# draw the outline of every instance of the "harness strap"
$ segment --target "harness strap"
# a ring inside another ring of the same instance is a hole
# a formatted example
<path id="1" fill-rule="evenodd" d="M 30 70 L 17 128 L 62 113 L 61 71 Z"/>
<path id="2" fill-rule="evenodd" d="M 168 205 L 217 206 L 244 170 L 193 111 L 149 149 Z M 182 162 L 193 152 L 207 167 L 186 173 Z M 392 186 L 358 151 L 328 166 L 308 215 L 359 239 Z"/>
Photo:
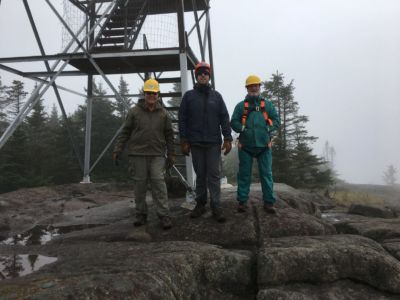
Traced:
<path id="1" fill-rule="evenodd" d="M 266 100 L 262 99 L 260 104 L 262 113 L 263 113 L 264 118 L 269 125 L 272 126 L 273 122 L 272 121 L 269 117 L 265 109 L 265 101 Z"/>
<path id="2" fill-rule="evenodd" d="M 249 103 L 246 99 L 244 102 L 244 107 L 242 117 L 242 131 L 244 130 L 247 120 L 247 119 L 249 112 Z"/>
<path id="3" fill-rule="evenodd" d="M 265 100 L 263 99 L 261 99 L 260 103 L 260 107 L 256 106 L 256 111 L 259 111 L 260 109 L 260 108 L 266 122 L 271 126 L 273 125 L 273 123 L 271 119 L 269 117 L 267 111 L 266 113 L 265 104 Z M 249 104 L 248 100 L 244 100 L 244 107 L 242 117 L 242 131 L 243 131 L 246 125 L 248 114 L 249 116 Z"/>

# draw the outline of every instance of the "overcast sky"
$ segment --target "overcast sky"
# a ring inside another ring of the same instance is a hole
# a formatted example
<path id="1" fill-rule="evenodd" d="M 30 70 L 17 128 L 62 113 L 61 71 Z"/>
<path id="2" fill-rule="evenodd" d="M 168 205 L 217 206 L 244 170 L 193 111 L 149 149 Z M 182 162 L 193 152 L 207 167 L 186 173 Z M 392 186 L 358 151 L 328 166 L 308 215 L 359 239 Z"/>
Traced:
<path id="1" fill-rule="evenodd" d="M 258 74 L 264 81 L 277 71 L 283 73 L 287 81 L 294 80 L 295 98 L 300 107 L 300 113 L 309 116 L 308 130 L 312 134 L 320 139 L 314 145 L 315 153 L 321 156 L 324 143 L 328 141 L 336 150 L 336 169 L 342 178 L 352 183 L 382 183 L 382 175 L 387 165 L 392 164 L 400 170 L 400 136 L 399 132 L 400 102 L 400 0 L 285 0 L 251 0 L 243 1 L 213 0 L 211 4 L 211 19 L 213 46 L 217 90 L 222 93 L 231 114 L 234 107 L 245 96 L 244 81 L 249 74 Z M 0 57 L 39 54 L 22 5 L 22 0 L 2 0 L 0 7 Z M 30 1 L 34 15 L 39 18 L 38 25 L 46 50 L 50 54 L 58 52 L 61 48 L 61 32 L 54 16 L 44 4 L 44 0 Z M 77 87 L 81 91 L 79 79 L 64 78 L 60 83 Z M 3 83 L 9 83 L 14 77 L 0 71 Z M 73 107 L 73 98 L 69 96 L 71 100 L 65 105 Z M 61 8 L 62 1 L 58 0 L 54 4 Z M 131 91 L 136 92 L 137 87 L 131 87 Z M 55 98 L 51 93 L 48 98 Z"/>

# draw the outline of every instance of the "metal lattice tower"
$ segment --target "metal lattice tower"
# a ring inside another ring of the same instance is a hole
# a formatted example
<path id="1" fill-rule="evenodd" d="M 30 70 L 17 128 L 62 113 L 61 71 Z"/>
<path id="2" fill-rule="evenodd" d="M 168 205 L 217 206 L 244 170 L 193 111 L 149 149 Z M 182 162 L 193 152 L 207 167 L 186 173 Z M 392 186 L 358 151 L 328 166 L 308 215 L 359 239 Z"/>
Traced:
<path id="1" fill-rule="evenodd" d="M 23 4 L 41 54 L 37 56 L 12 57 L 0 58 L 0 69 L 35 81 L 39 83 L 14 120 L 0 138 L 0 150 L 36 103 L 51 87 L 54 91 L 64 119 L 69 123 L 59 91 L 60 89 L 85 98 L 87 103 L 85 152 L 82 158 L 74 143 L 74 138 L 69 130 L 69 136 L 83 173 L 83 182 L 90 182 L 90 174 L 112 143 L 122 127 L 117 132 L 94 163 L 90 165 L 91 125 L 93 98 L 93 76 L 100 76 L 106 83 L 114 94 L 105 96 L 123 99 L 107 76 L 114 74 L 137 74 L 143 81 L 152 74 L 161 84 L 179 83 L 181 92 L 161 93 L 161 98 L 180 97 L 189 89 L 189 73 L 194 84 L 193 70 L 197 61 L 206 60 L 213 64 L 209 7 L 209 0 L 63 0 L 64 13 L 59 13 L 50 0 L 40 0 L 47 4 L 63 26 L 63 50 L 55 54 L 47 54 L 44 48 L 33 16 L 27 0 L 21 0 Z M 61 76 L 85 76 L 87 80 L 87 95 L 57 84 L 57 79 Z M 184 157 L 185 163 L 175 170 L 189 188 L 194 188 L 194 175 L 190 158 Z M 35 72 L 23 72 L 23 64 L 35 61 L 43 62 L 43 69 Z M 177 111 L 179 107 L 166 107 L 169 112 Z M 8 63 L 18 63 L 18 68 L 7 66 Z M 210 82 L 214 86 L 214 71 Z M 32 6 L 39 0 L 30 0 Z M 137 97 L 140 95 L 127 95 L 131 97 Z M 180 76 L 176 76 L 177 71 Z M 175 75 L 171 76 L 172 71 Z"/>

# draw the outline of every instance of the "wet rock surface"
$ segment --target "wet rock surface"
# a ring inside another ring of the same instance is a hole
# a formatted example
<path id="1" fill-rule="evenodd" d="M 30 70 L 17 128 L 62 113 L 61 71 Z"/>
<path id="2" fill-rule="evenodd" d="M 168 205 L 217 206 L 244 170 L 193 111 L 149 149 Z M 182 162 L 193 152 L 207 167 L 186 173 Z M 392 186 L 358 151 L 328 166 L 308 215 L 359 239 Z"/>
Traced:
<path id="1" fill-rule="evenodd" d="M 349 220 L 336 223 L 334 225 L 338 233 L 351 234 L 355 234 L 364 236 L 379 242 L 389 239 L 400 238 L 400 218 L 393 219 L 389 219 L 371 218 L 365 217 L 363 218 L 359 218 L 355 220 Z"/>
<path id="2" fill-rule="evenodd" d="M 377 243 L 364 237 L 347 235 L 332 235 L 328 236 L 276 238 L 267 240 L 262 247 L 258 259 L 258 281 L 260 285 L 279 285 L 294 282 L 306 282 L 315 284 L 333 282 L 344 279 L 349 279 L 366 284 L 380 290 L 395 293 L 400 293 L 400 262 L 390 255 Z"/>
<path id="3" fill-rule="evenodd" d="M 164 242 L 147 244 L 128 242 L 117 242 L 111 243 L 94 242 L 90 243 L 64 245 L 57 248 L 49 246 L 47 250 L 51 253 L 58 253 L 59 261 L 42 269 L 37 274 L 4 282 L 0 286 L 0 295 L 6 298 L 11 296 L 33 299 L 182 299 L 194 297 L 209 298 L 246 299 L 248 293 L 255 290 L 254 265 L 252 254 L 248 251 L 226 250 L 216 246 L 199 243 L 187 242 Z"/>
<path id="4" fill-rule="evenodd" d="M 191 205 L 187 204 L 184 198 L 171 198 L 170 203 L 173 226 L 170 230 L 162 230 L 149 196 L 149 209 L 148 224 L 140 227 L 133 227 L 133 193 L 129 185 L 91 184 L 87 185 L 71 185 L 26 190 L 0 195 L 0 274 L 7 275 L 0 282 L 0 299 L 236 299 L 400 299 L 400 281 L 399 242 L 393 230 L 381 237 L 368 232 L 363 225 L 376 221 L 370 227 L 387 222 L 387 231 L 400 219 L 382 219 L 348 214 L 344 212 L 325 212 L 320 210 L 332 207 L 332 200 L 320 195 L 298 191 L 285 185 L 275 184 L 278 200 L 276 214 L 268 214 L 263 210 L 260 185 L 252 185 L 248 212 L 237 213 L 236 188 L 227 188 L 222 190 L 222 205 L 227 221 L 221 224 L 214 221 L 209 206 L 206 214 L 196 220 L 189 217 Z M 27 262 L 22 267 L 25 273 L 11 270 L 20 263 L 19 256 Z M 43 263 L 37 264 L 39 258 L 50 258 Z"/>
<path id="5" fill-rule="evenodd" d="M 392 255 L 399 260 L 400 260 L 400 239 L 388 239 L 390 240 L 385 240 L 382 242 L 382 246 Z"/>
<path id="6" fill-rule="evenodd" d="M 392 300 L 399 299 L 399 296 L 394 294 L 380 291 L 370 287 L 370 286 L 349 280 L 342 280 L 327 284 L 300 284 L 296 283 L 289 286 L 280 286 L 272 287 L 260 290 L 257 297 L 257 300 L 278 300 L 282 299 L 309 300 L 315 300 L 319 299 L 330 300 L 334 300 L 338 299 L 345 300 L 375 299 L 384 300 Z"/>
<path id="7" fill-rule="evenodd" d="M 348 214 L 356 214 L 365 216 L 369 217 L 384 218 L 397 218 L 397 214 L 394 210 L 387 207 L 382 208 L 380 207 L 370 206 L 358 204 L 352 204 L 349 208 Z"/>

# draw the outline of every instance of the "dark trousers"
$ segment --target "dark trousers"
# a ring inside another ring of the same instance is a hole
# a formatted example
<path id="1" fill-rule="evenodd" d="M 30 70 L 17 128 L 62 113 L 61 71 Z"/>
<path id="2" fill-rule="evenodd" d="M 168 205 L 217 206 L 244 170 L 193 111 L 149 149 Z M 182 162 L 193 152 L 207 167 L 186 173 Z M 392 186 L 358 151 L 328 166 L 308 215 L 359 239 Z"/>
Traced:
<path id="1" fill-rule="evenodd" d="M 220 171 L 221 147 L 218 143 L 217 145 L 198 146 L 192 145 L 191 149 L 193 166 L 196 176 L 196 202 L 199 204 L 207 204 L 207 187 L 210 194 L 210 205 L 212 209 L 219 208 L 220 206 L 220 195 L 221 191 L 220 182 Z"/>

